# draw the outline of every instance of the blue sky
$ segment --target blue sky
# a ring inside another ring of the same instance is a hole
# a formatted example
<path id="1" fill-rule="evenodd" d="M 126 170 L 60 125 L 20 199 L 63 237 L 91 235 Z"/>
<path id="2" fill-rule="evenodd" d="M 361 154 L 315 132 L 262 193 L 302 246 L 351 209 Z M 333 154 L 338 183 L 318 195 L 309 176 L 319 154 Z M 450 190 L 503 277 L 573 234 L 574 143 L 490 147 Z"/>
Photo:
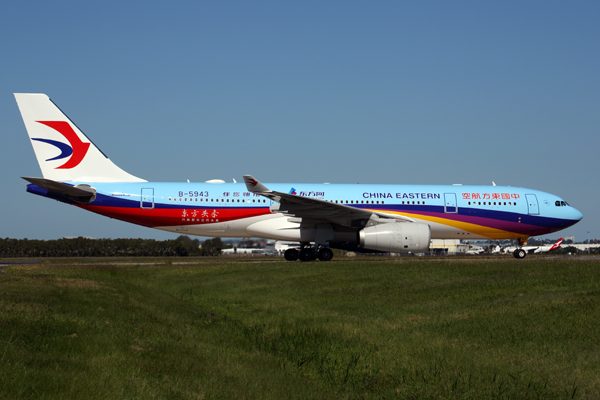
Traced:
<path id="1" fill-rule="evenodd" d="M 1 78 L 0 83 L 0 116 L 3 144 L 0 148 L 1 212 L 0 237 L 51 239 L 66 236 L 172 238 L 177 235 L 126 224 L 26 193 L 20 176 L 41 176 L 12 92 L 45 92 L 118 166 L 135 175 L 153 181 L 203 181 L 214 178 L 241 181 L 242 174 L 252 174 L 263 182 L 474 184 L 523 186 L 560 195 L 585 215 L 581 223 L 551 236 L 600 237 L 599 185 L 597 181 L 600 116 L 600 3 L 591 1 L 419 2 L 355 2 L 351 1 L 257 2 L 131 2 L 44 2 L 22 1 L 3 4 L 0 19 Z"/>

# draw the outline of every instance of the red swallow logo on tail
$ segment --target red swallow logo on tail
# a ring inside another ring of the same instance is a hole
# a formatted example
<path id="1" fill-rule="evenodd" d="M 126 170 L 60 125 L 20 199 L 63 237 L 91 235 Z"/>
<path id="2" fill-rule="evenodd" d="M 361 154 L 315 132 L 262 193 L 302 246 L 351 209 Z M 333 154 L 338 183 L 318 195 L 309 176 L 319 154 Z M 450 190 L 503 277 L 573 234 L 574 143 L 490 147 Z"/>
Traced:
<path id="1" fill-rule="evenodd" d="M 69 123 L 64 121 L 35 121 L 55 130 L 64 136 L 70 144 L 70 146 L 64 143 L 52 140 L 39 138 L 31 138 L 34 140 L 50 144 L 61 150 L 61 154 L 56 157 L 49 159 L 45 161 L 57 160 L 71 156 L 64 164 L 55 169 L 70 169 L 76 167 L 84 158 L 91 144 L 82 142 Z"/>

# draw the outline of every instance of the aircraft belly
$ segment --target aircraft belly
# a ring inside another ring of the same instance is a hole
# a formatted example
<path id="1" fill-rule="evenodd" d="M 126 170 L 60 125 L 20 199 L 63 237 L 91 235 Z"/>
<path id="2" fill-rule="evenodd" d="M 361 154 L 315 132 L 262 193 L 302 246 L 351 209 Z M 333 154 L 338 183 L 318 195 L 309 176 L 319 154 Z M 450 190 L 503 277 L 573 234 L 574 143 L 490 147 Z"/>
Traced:
<path id="1" fill-rule="evenodd" d="M 267 219 L 250 224 L 246 227 L 247 236 L 255 236 L 278 240 L 299 241 L 315 241 L 316 229 L 312 228 L 301 227 L 301 224 L 296 222 L 289 222 L 287 217 L 280 214 L 273 218 Z"/>

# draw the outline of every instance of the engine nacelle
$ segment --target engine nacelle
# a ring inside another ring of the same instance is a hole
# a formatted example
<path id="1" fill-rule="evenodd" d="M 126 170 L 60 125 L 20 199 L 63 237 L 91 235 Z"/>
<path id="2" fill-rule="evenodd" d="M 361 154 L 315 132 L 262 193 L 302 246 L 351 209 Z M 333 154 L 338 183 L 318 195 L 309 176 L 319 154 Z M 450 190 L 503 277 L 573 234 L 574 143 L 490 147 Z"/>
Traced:
<path id="1" fill-rule="evenodd" d="M 406 222 L 391 222 L 363 228 L 359 233 L 359 247 L 372 250 L 376 250 L 384 252 L 403 253 L 411 252 L 416 253 L 424 252 L 428 250 L 430 244 L 431 234 L 430 226 L 426 224 Z"/>

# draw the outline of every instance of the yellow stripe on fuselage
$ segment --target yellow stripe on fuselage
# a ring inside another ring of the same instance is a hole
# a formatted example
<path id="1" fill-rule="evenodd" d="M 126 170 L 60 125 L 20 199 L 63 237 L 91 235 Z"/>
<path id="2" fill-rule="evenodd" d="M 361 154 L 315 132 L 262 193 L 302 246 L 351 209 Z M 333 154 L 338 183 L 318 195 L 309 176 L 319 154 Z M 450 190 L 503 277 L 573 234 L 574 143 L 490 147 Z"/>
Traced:
<path id="1" fill-rule="evenodd" d="M 464 231 L 492 239 L 515 239 L 523 237 L 527 235 L 489 227 L 476 224 L 439 217 L 417 214 L 413 214 L 404 212 L 388 211 L 384 213 L 400 215 L 409 218 L 422 220 L 452 227 Z M 370 210 L 375 211 L 381 212 L 380 210 Z"/>

